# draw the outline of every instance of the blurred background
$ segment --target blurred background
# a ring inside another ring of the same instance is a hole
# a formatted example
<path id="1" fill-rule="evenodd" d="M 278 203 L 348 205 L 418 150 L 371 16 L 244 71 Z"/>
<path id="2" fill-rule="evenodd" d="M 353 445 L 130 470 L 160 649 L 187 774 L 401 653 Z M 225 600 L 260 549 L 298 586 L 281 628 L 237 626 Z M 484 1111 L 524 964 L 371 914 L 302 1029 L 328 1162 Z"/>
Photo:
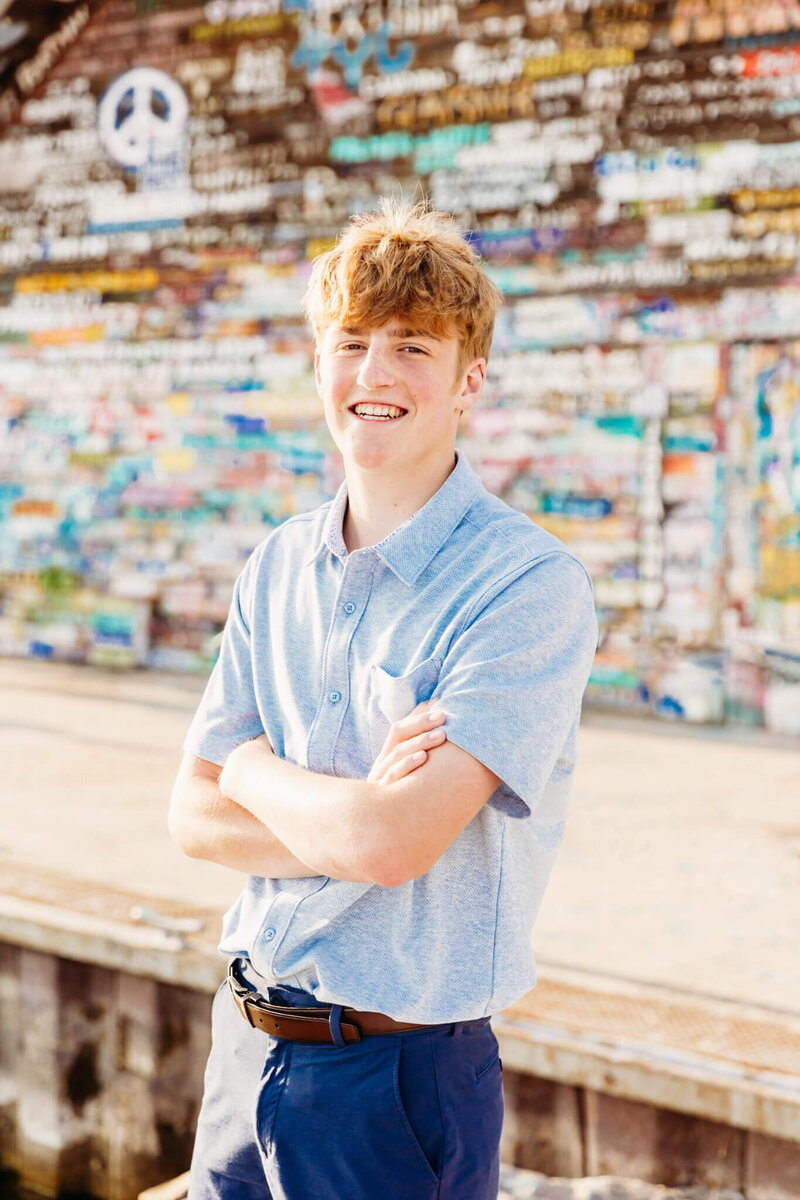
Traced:
<path id="1" fill-rule="evenodd" d="M 574 816 L 533 938 L 542 970 L 536 991 L 498 1028 L 506 1069 L 506 1162 L 565 1177 L 612 1175 L 727 1189 L 754 1200 L 800 1197 L 800 970 L 796 950 L 800 899 L 800 2 L 788 0 L 169 0 L 0 0 L 0 754 L 0 1162 L 34 1187 L 125 1199 L 187 1166 L 208 1041 L 208 1004 L 223 969 L 214 951 L 220 916 L 243 882 L 225 869 L 182 858 L 166 837 L 166 807 L 184 733 L 214 660 L 237 572 L 271 527 L 332 497 L 343 475 L 314 390 L 312 340 L 300 308 L 313 256 L 330 247 L 350 214 L 376 207 L 380 195 L 423 194 L 455 216 L 503 293 L 482 403 L 463 418 L 458 444 L 490 489 L 573 548 L 593 576 L 601 639 L 584 700 Z"/>
<path id="2" fill-rule="evenodd" d="M 465 420 L 460 444 L 489 487 L 573 547 L 593 574 L 602 637 L 585 703 L 695 722 L 740 723 L 800 735 L 800 404 L 798 400 L 800 148 L 800 5 L 788 2 L 528 0 L 524 3 L 213 0 L 204 7 L 170 0 L 108 0 L 102 3 L 0 3 L 0 118 L 6 125 L 0 156 L 0 517 L 0 653 L 208 673 L 237 570 L 270 526 L 331 496 L 341 472 L 314 393 L 310 339 L 299 309 L 311 258 L 330 245 L 350 213 L 374 207 L 378 196 L 422 186 L 435 204 L 455 214 L 508 299 L 498 321 L 484 403 Z"/>

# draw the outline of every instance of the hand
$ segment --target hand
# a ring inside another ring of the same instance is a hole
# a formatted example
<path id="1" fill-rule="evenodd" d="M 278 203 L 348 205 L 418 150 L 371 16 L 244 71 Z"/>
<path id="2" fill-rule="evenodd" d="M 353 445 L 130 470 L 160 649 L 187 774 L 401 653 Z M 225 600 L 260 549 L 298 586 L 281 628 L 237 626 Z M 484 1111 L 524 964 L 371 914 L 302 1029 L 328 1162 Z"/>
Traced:
<path id="1" fill-rule="evenodd" d="M 273 753 L 272 747 L 266 734 L 262 734 L 239 745 L 228 755 L 218 780 L 218 786 L 223 795 L 235 800 L 237 788 L 237 778 L 246 764 L 255 760 L 256 755 L 263 757 L 264 752 Z"/>
<path id="2" fill-rule="evenodd" d="M 446 740 L 446 733 L 443 727 L 447 716 L 438 706 L 437 701 L 423 701 L 409 715 L 392 724 L 384 744 L 369 773 L 368 781 L 384 784 L 393 783 L 407 775 L 427 761 L 428 753 Z"/>

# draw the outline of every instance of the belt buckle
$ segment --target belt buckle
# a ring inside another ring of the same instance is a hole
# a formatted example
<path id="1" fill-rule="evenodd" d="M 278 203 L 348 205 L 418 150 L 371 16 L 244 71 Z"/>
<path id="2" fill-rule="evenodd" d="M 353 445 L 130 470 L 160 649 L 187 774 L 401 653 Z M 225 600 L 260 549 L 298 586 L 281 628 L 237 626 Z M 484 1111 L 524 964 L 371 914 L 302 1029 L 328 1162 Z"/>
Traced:
<path id="1" fill-rule="evenodd" d="M 310 1021 L 311 1025 L 324 1028 L 328 1034 L 330 1043 L 343 1046 L 361 1040 L 361 1033 L 357 1026 L 351 1022 L 345 1023 L 345 1031 L 339 1024 L 338 1031 L 341 1041 L 337 1042 L 331 1023 L 331 1016 L 322 1010 L 311 1012 L 304 1010 L 302 1014 L 297 1012 L 290 1006 L 276 1006 L 264 1001 L 260 994 L 241 998 L 236 1002 L 252 1027 L 281 1039 L 315 1044 L 319 1039 L 302 1035 L 303 1026 Z M 267 1016 L 273 1027 L 269 1028 L 254 1021 L 252 1014 L 254 1009 Z M 295 1024 L 296 1033 L 280 1032 L 278 1024 L 282 1021 Z"/>
<path id="2" fill-rule="evenodd" d="M 253 1008 L 274 1017 L 284 1017 L 291 1020 L 293 1016 L 302 1020 L 313 1020 L 325 1024 L 329 1030 L 331 1043 L 338 1044 L 333 1032 L 330 1016 L 322 1011 L 317 1015 L 305 1009 L 302 1014 L 294 1012 L 291 1006 L 272 1005 L 258 992 L 246 987 L 238 971 L 238 960 L 234 958 L 228 963 L 227 980 L 235 1003 L 252 1028 L 263 1029 L 254 1022 L 251 1012 Z M 348 1035 L 339 1030 L 339 1035 L 342 1039 L 342 1044 L 361 1041 L 361 1031 L 354 1022 L 344 1022 Z M 307 1041 L 315 1039 L 296 1038 L 291 1040 Z M 284 1036 L 274 1032 L 272 1036 Z M 275 1008 L 280 1010 L 277 1014 Z"/>
<path id="3" fill-rule="evenodd" d="M 240 1011 L 252 1028 L 257 1028 L 253 1021 L 250 1011 L 250 1006 L 261 1007 L 258 1002 L 261 998 L 259 993 L 253 991 L 244 984 L 237 968 L 237 959 L 232 959 L 228 966 L 227 981 L 235 1002 Z"/>

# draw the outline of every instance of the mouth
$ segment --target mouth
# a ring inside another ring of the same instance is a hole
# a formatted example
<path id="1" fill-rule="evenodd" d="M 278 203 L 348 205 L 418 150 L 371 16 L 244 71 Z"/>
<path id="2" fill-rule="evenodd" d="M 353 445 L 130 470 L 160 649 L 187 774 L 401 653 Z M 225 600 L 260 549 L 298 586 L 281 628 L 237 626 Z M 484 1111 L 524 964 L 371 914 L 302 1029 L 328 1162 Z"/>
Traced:
<path id="1" fill-rule="evenodd" d="M 360 402 L 350 406 L 349 411 L 360 420 L 369 421 L 379 421 L 388 422 L 397 420 L 406 414 L 406 410 L 398 406 L 392 405 Z"/>

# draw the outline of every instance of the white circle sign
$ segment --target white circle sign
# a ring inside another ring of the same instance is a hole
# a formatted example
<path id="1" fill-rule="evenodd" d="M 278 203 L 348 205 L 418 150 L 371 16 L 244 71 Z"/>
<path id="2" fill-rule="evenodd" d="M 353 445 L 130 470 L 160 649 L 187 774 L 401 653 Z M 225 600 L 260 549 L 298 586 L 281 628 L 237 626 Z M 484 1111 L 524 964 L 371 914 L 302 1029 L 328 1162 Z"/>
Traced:
<path id="1" fill-rule="evenodd" d="M 188 101 L 180 85 L 164 72 L 148 67 L 139 67 L 126 72 L 113 81 L 100 102 L 98 114 L 99 135 L 106 151 L 113 160 L 126 167 L 136 168 L 167 153 L 181 137 L 188 115 Z"/>

